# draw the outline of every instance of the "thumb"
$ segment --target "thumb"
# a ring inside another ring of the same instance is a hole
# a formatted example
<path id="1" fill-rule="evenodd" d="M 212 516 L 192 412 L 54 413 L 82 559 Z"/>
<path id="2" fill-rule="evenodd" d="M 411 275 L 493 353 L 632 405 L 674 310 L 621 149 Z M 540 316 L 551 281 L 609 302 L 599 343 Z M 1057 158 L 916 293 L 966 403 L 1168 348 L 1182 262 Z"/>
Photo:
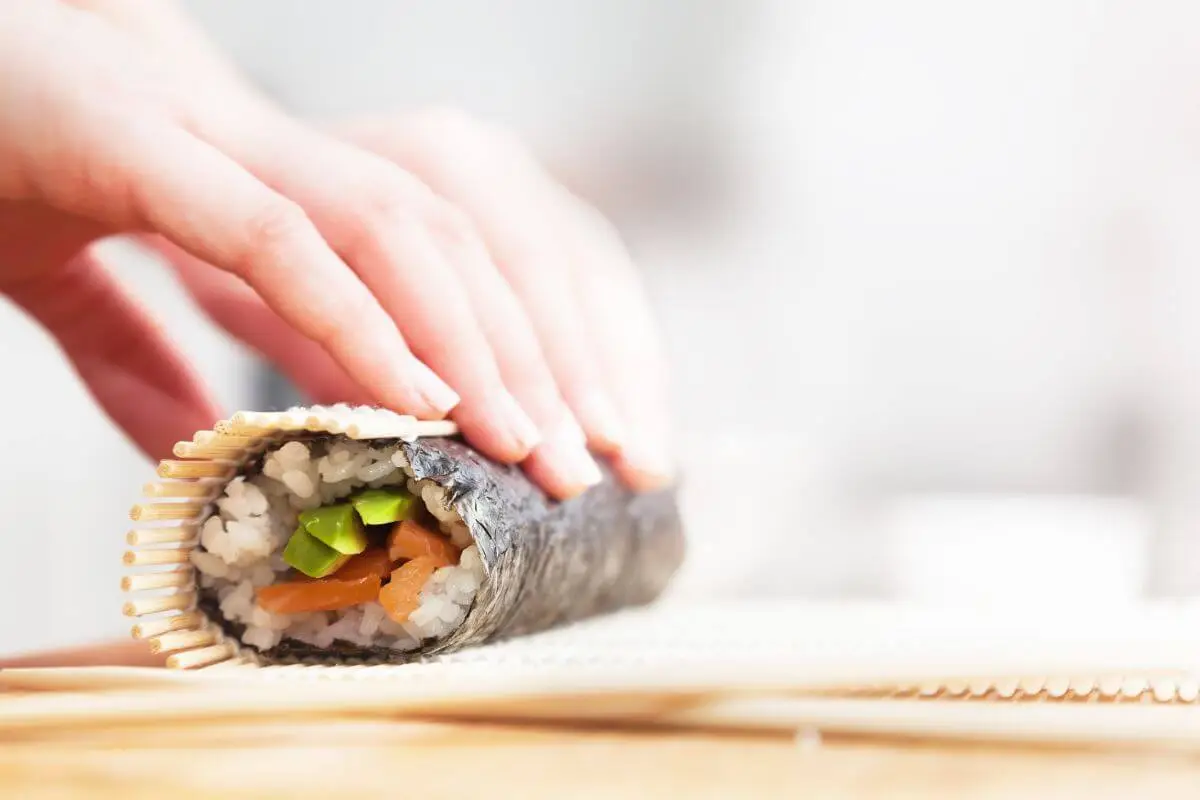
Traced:
<path id="1" fill-rule="evenodd" d="M 93 249 L 88 247 L 72 258 L 63 268 L 40 270 L 37 277 L 6 288 L 10 297 L 54 336 L 90 392 L 109 417 L 152 459 L 168 458 L 174 443 L 210 426 L 220 413 L 197 375 L 154 320 L 97 259 Z"/>

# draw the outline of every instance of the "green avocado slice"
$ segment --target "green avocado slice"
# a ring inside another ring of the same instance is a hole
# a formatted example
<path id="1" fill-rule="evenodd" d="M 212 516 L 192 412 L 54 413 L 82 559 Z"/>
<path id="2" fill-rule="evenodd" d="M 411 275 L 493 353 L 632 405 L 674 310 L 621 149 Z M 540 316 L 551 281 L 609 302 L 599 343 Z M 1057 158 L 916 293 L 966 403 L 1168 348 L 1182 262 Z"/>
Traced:
<path id="1" fill-rule="evenodd" d="M 351 555 L 361 553 L 368 546 L 368 539 L 361 523 L 350 504 L 344 503 L 304 511 L 299 514 L 300 525 L 312 536 L 339 553 Z"/>
<path id="2" fill-rule="evenodd" d="M 290 538 L 283 552 L 283 558 L 286 563 L 311 578 L 322 578 L 332 574 L 342 567 L 351 556 L 341 553 L 314 537 L 302 528 L 297 528 Z"/>
<path id="3" fill-rule="evenodd" d="M 350 502 L 366 525 L 377 525 L 394 523 L 412 517 L 416 509 L 415 498 L 408 492 L 402 489 L 390 488 L 377 488 L 366 490 L 352 498 Z"/>

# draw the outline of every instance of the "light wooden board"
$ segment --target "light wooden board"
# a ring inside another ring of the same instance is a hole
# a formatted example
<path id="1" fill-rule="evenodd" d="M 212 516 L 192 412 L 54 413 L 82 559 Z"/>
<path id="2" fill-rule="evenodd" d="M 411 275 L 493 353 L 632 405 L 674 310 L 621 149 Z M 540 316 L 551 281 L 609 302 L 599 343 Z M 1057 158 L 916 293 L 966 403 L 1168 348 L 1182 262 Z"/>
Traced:
<path id="1" fill-rule="evenodd" d="M 25 743 L 8 741 L 0 745 L 0 797 L 200 798 L 373 796 L 531 798 L 594 797 L 640 797 L 999 798 L 1066 798 L 1193 797 L 1200 782 L 1200 761 L 1183 755 L 1090 753 L 1078 751 L 834 739 L 817 744 L 792 738 L 575 729 L 554 730 L 323 719 L 302 723 L 243 722 L 236 725 L 163 727 L 131 736 Z"/>

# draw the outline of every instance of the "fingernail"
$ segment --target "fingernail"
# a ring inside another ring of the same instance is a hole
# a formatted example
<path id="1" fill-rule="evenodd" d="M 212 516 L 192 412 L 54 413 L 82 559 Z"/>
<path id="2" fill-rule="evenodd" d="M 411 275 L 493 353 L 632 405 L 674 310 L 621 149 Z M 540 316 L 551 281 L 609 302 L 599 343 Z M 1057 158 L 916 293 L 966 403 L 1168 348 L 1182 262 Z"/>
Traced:
<path id="1" fill-rule="evenodd" d="M 507 431 L 514 441 L 517 449 L 524 453 L 528 453 L 542 441 L 541 433 L 535 424 L 512 395 L 504 391 L 495 404 L 495 409 Z"/>
<path id="2" fill-rule="evenodd" d="M 674 464 L 664 451 L 639 440 L 635 440 L 622 450 L 619 459 L 625 471 L 634 473 L 633 477 L 637 488 L 644 489 L 662 488 L 673 481 L 675 472 Z"/>
<path id="3" fill-rule="evenodd" d="M 444 416 L 458 405 L 461 399 L 458 394 L 427 366 L 420 361 L 416 361 L 413 369 L 414 379 L 417 390 L 428 405 L 436 414 Z"/>
<path id="4" fill-rule="evenodd" d="M 583 429 L 570 409 L 563 405 L 557 422 L 551 426 L 554 431 L 551 438 L 575 443 L 586 448 L 587 438 Z"/>
<path id="5" fill-rule="evenodd" d="M 553 473 L 553 480 L 562 496 L 573 496 L 603 481 L 603 476 L 596 462 L 589 453 L 582 441 L 575 440 L 568 428 L 560 428 L 558 435 L 542 444 L 538 451 L 538 456 L 547 469 Z"/>
<path id="6" fill-rule="evenodd" d="M 624 426 L 616 408 L 604 394 L 596 393 L 582 399 L 578 407 L 578 417 L 583 420 L 594 446 L 604 452 L 614 452 L 622 449 L 626 442 Z"/>

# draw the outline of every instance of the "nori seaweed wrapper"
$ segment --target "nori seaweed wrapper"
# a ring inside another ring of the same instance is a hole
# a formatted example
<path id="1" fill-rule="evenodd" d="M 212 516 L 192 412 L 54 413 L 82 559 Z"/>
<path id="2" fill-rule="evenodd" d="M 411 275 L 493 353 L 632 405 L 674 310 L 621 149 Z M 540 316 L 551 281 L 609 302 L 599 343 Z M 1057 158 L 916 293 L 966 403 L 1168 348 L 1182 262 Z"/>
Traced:
<path id="1" fill-rule="evenodd" d="M 653 601 L 664 589 L 684 558 L 684 538 L 674 490 L 640 494 L 626 490 L 602 464 L 605 481 L 570 501 L 551 502 L 517 467 L 497 464 L 455 438 L 424 438 L 400 444 L 417 480 L 431 480 L 446 490 L 448 500 L 470 529 L 488 573 L 464 622 L 447 637 L 426 642 L 421 649 L 403 653 L 380 646 L 363 647 L 340 641 L 325 649 L 288 639 L 260 655 L 265 661 L 277 663 L 404 663 L 496 639 L 535 632 L 580 619 Z M 230 634 L 241 640 L 242 625 L 222 619 L 214 592 L 203 591 L 198 605 Z"/>

